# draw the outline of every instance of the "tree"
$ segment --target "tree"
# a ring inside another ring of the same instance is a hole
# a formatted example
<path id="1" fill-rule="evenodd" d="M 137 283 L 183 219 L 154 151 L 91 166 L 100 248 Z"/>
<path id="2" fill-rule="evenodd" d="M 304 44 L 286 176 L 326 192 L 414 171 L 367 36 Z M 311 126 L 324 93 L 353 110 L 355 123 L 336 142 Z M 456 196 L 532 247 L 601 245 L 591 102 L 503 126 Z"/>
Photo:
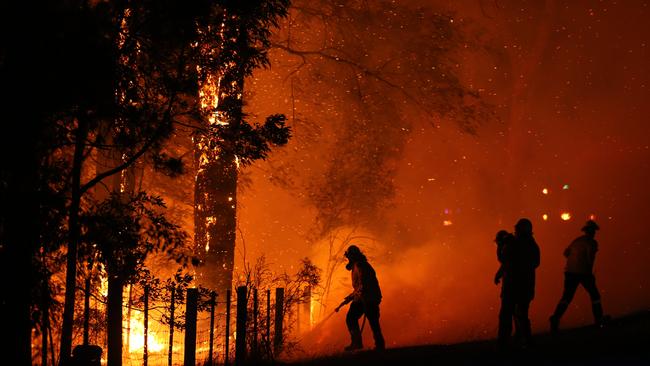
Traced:
<path id="1" fill-rule="evenodd" d="M 122 297 L 124 285 L 135 280 L 145 269 L 145 261 L 150 254 L 159 252 L 175 259 L 181 265 L 187 266 L 190 257 L 183 252 L 186 235 L 178 226 L 169 222 L 159 211 L 165 205 L 159 197 L 152 197 L 141 192 L 134 195 L 114 193 L 107 199 L 96 204 L 89 214 L 82 217 L 86 234 L 83 239 L 90 248 L 97 248 L 99 261 L 103 264 L 108 280 L 107 311 L 108 365 L 122 365 Z"/>
<path id="2" fill-rule="evenodd" d="M 451 14 L 389 1 L 370 2 L 351 0 L 323 1 L 295 1 L 290 24 L 272 42 L 279 56 L 291 58 L 286 75 L 296 82 L 295 97 L 316 104 L 319 100 L 334 101 L 319 108 L 333 111 L 332 122 L 341 121 L 335 126 L 336 146 L 321 179 L 316 179 L 310 190 L 310 199 L 318 211 L 318 228 L 316 236 L 321 236 L 345 223 L 352 226 L 380 222 L 382 210 L 389 205 L 395 189 L 391 180 L 410 133 L 421 119 L 434 128 L 442 119 L 453 120 L 463 132 L 474 133 L 481 122 L 489 118 L 490 110 L 479 98 L 478 93 L 462 82 L 459 73 L 458 52 L 468 42 L 461 27 Z"/>
<path id="3" fill-rule="evenodd" d="M 303 186 L 291 186 L 295 190 L 304 190 L 308 203 L 316 209 L 315 224 L 307 239 L 315 243 L 333 236 L 341 240 L 363 233 L 371 236 L 390 235 L 385 215 L 392 206 L 396 190 L 394 178 L 400 166 L 403 153 L 416 133 L 423 128 L 435 128 L 445 121 L 455 122 L 462 133 L 475 134 L 481 123 L 494 118 L 490 107 L 483 102 L 476 90 L 461 79 L 460 52 L 473 43 L 461 22 L 450 13 L 435 10 L 429 5 L 420 7 L 402 2 L 345 0 L 300 1 L 296 0 L 281 33 L 273 38 L 272 61 L 284 67 L 282 71 L 291 88 L 291 96 L 299 101 L 300 110 L 293 123 L 305 130 L 328 125 L 332 135 L 326 163 L 317 166 L 311 165 Z M 307 151 L 323 148 L 324 140 L 303 135 L 296 150 Z M 298 171 L 290 160 L 276 165 L 290 177 L 305 176 L 304 166 Z M 332 268 L 336 268 L 338 258 L 332 257 Z"/>
<path id="4" fill-rule="evenodd" d="M 74 30 L 73 34 L 83 34 L 87 38 L 83 50 L 96 56 L 98 64 L 105 66 L 99 70 L 96 79 L 110 81 L 95 87 L 104 93 L 96 99 L 91 99 L 66 113 L 63 119 L 72 125 L 74 150 L 72 161 L 68 227 L 69 233 L 66 279 L 66 297 L 61 340 L 61 359 L 64 363 L 70 356 L 74 307 L 74 291 L 76 279 L 77 249 L 80 237 L 79 215 L 84 194 L 104 180 L 126 169 L 143 157 L 152 157 L 157 164 L 164 166 L 165 156 L 159 154 L 164 142 L 171 136 L 178 120 L 197 112 L 196 105 L 187 97 L 196 91 L 198 78 L 196 69 L 199 53 L 195 45 L 199 38 L 197 24 L 207 26 L 216 19 L 210 16 L 217 6 L 208 0 L 193 2 L 189 5 L 179 1 L 115 2 L 100 3 L 95 6 L 73 4 L 70 11 L 79 11 L 74 20 L 83 24 L 97 24 L 93 27 Z M 103 171 L 83 182 L 84 166 L 93 149 L 101 150 L 103 154 L 113 157 L 113 162 Z M 98 51 L 91 46 L 101 45 Z"/>
<path id="5" fill-rule="evenodd" d="M 98 53 L 84 53 L 88 33 L 78 32 L 79 29 L 91 30 L 90 24 L 79 20 L 82 9 L 65 6 L 64 2 L 50 2 L 36 8 L 21 2 L 3 2 L 0 12 L 2 19 L 0 47 L 0 78 L 3 97 L 0 101 L 4 120 L 0 143 L 2 194 L 2 225 L 0 258 L 3 278 L 12 280 L 3 282 L 0 301 L 3 327 L 2 352 L 6 356 L 5 362 L 16 365 L 31 365 L 29 310 L 31 305 L 38 300 L 30 296 L 34 283 L 34 259 L 42 241 L 38 234 L 43 232 L 40 210 L 47 205 L 39 179 L 43 166 L 47 161 L 47 153 L 57 142 L 53 120 L 62 112 L 77 108 L 80 100 L 95 101 L 101 94 L 103 79 L 93 78 L 94 72 L 104 66 L 94 58 Z M 27 16 L 33 24 L 23 29 L 16 29 L 14 19 L 18 16 Z M 101 44 L 95 44 L 97 52 L 101 49 Z M 9 268 L 18 269 L 10 273 Z"/>
<path id="6" fill-rule="evenodd" d="M 321 287 L 321 279 L 322 270 L 312 263 L 308 257 L 301 259 L 297 272 L 292 275 L 285 272 L 280 274 L 273 272 L 265 256 L 260 256 L 253 265 L 246 262 L 243 269 L 239 274 L 236 286 L 245 286 L 249 289 L 246 300 L 249 308 L 248 310 L 249 318 L 255 314 L 252 302 L 253 291 L 258 291 L 258 309 L 257 330 L 254 321 L 248 321 L 247 325 L 248 333 L 256 335 L 264 341 L 260 346 L 257 339 L 253 337 L 248 337 L 248 346 L 252 351 L 252 362 L 262 359 L 271 362 L 277 355 L 272 341 L 267 338 L 264 329 L 271 329 L 275 327 L 275 318 L 268 319 L 269 323 L 264 315 L 267 311 L 266 304 L 263 300 L 263 289 L 284 288 L 283 307 L 283 322 L 281 351 L 286 354 L 297 351 L 299 346 L 299 341 L 292 337 L 294 329 L 299 328 L 297 313 L 299 305 L 310 304 L 312 300 L 312 295 L 320 293 Z"/>
<path id="7" fill-rule="evenodd" d="M 203 47 L 204 59 L 213 65 L 201 65 L 201 92 L 200 97 L 204 111 L 202 126 L 195 137 L 195 161 L 196 174 L 194 212 L 195 240 L 196 248 L 203 262 L 199 277 L 204 284 L 221 292 L 231 288 L 235 245 L 238 166 L 251 164 L 254 160 L 265 159 L 272 147 L 286 144 L 290 134 L 283 115 L 272 115 L 261 125 L 255 125 L 247 121 L 243 108 L 244 79 L 252 74 L 254 69 L 268 65 L 267 50 L 269 46 L 270 28 L 277 25 L 278 19 L 286 15 L 289 0 L 257 0 L 253 1 L 225 1 L 222 16 L 223 24 L 219 29 L 220 42 L 217 48 Z"/>

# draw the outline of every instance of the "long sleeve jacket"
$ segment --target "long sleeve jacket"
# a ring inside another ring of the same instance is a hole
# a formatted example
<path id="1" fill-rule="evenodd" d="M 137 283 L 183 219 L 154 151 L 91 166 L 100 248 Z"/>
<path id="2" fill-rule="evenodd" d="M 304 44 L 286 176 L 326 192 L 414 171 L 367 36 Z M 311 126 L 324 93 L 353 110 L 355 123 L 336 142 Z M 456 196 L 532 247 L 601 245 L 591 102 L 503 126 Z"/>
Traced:
<path id="1" fill-rule="evenodd" d="M 596 253 L 598 249 L 598 244 L 596 240 L 586 235 L 584 235 L 574 240 L 565 250 L 564 254 L 567 259 L 565 270 L 564 272 L 582 274 L 592 274 Z"/>
<path id="2" fill-rule="evenodd" d="M 504 283 L 502 289 L 502 295 L 513 296 L 522 299 L 533 300 L 535 291 L 535 271 L 540 263 L 540 252 L 539 247 L 532 236 L 525 236 L 523 237 L 517 237 L 505 245 L 502 253 L 503 257 Z"/>
<path id="3" fill-rule="evenodd" d="M 375 270 L 367 261 L 357 261 L 352 264 L 351 274 L 353 287 L 354 291 L 351 295 L 354 301 L 362 301 L 368 303 L 380 303 L 382 296 Z"/>

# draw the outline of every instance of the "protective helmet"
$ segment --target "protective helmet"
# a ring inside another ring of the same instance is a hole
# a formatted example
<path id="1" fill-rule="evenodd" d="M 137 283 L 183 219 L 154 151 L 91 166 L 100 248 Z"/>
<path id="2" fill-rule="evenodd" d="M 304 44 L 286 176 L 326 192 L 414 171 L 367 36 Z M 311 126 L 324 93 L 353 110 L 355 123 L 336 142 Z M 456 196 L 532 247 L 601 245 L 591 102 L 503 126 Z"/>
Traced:
<path id="1" fill-rule="evenodd" d="M 345 257 L 349 259 L 352 258 L 356 258 L 360 256 L 362 254 L 359 248 L 355 245 L 350 245 L 347 249 L 344 254 Z"/>
<path id="2" fill-rule="evenodd" d="M 515 231 L 520 234 L 532 234 L 533 230 L 532 226 L 532 222 L 528 219 L 526 218 L 522 218 L 516 223 L 515 227 Z"/>
<path id="3" fill-rule="evenodd" d="M 600 229 L 599 225 L 594 221 L 592 220 L 588 220 L 581 230 L 586 232 L 587 231 L 591 230 L 595 231 Z"/>
<path id="4" fill-rule="evenodd" d="M 508 231 L 504 230 L 501 230 L 497 232 L 497 233 L 494 241 L 498 243 L 503 241 L 510 233 Z"/>

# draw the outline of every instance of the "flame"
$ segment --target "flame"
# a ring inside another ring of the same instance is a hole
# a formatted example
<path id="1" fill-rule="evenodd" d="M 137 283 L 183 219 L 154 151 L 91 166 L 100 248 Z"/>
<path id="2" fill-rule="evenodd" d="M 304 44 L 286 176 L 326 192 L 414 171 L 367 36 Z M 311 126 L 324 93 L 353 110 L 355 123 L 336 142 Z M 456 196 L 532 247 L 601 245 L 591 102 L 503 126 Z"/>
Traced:
<path id="1" fill-rule="evenodd" d="M 108 294 L 108 278 L 102 272 L 100 275 L 100 288 L 99 290 L 102 297 L 107 298 Z"/>
<path id="2" fill-rule="evenodd" d="M 567 221 L 571 219 L 572 217 L 570 212 L 562 212 L 560 216 L 563 221 Z"/>
<path id="3" fill-rule="evenodd" d="M 210 125 L 228 125 L 228 122 L 223 121 L 219 112 L 217 112 L 217 108 L 219 105 L 219 92 L 222 79 L 221 75 L 217 76 L 213 74 L 208 74 L 200 87 L 199 94 L 200 105 L 203 110 L 211 110 L 211 112 L 208 121 Z M 219 50 L 204 48 L 203 51 L 208 55 L 212 54 L 213 55 L 221 50 Z M 221 28 L 219 31 L 221 37 L 223 40 L 226 23 L 225 25 L 225 21 L 221 23 Z M 201 65 L 197 66 L 197 71 L 201 72 Z M 224 19 L 226 15 L 224 11 Z"/>
<path id="4" fill-rule="evenodd" d="M 209 125 L 227 125 L 228 123 L 221 120 L 219 114 L 216 110 L 219 105 L 219 90 L 221 82 L 221 77 L 216 78 L 212 75 L 208 75 L 202 85 L 199 91 L 199 96 L 201 108 L 205 110 L 212 110 L 208 119 Z"/>
<path id="5" fill-rule="evenodd" d="M 311 330 L 316 322 L 315 315 L 315 308 L 318 304 L 317 300 L 316 300 L 315 296 L 312 296 L 310 300 L 310 305 L 309 324 L 309 329 Z"/>
<path id="6" fill-rule="evenodd" d="M 443 222 L 443 226 L 451 226 L 453 224 L 451 220 L 444 220 Z"/>
<path id="7" fill-rule="evenodd" d="M 543 214 L 542 217 L 543 220 L 546 221 L 548 220 L 548 216 L 547 214 Z"/>
<path id="8" fill-rule="evenodd" d="M 143 352 L 144 346 L 144 319 L 143 312 L 133 310 L 129 324 L 130 328 L 128 348 L 128 352 L 133 353 L 139 353 Z M 152 322 L 150 320 L 147 338 L 148 345 L 147 346 L 148 352 L 162 352 L 165 348 L 165 344 L 157 339 L 157 332 L 151 329 Z M 124 341 L 125 343 L 127 338 L 125 333 Z"/>
<path id="9" fill-rule="evenodd" d="M 546 195 L 550 192 L 549 191 L 547 188 L 543 188 L 542 191 L 543 194 Z"/>

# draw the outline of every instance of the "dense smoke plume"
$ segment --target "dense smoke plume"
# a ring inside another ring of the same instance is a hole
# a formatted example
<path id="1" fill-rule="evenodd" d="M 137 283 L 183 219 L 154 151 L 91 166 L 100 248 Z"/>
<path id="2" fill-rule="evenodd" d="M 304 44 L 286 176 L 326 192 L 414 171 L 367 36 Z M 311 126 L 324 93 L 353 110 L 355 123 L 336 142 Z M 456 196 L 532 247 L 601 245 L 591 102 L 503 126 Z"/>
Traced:
<path id="1" fill-rule="evenodd" d="M 639 0 L 621 3 L 561 2 L 550 1 L 400 2 L 398 19 L 350 19 L 342 9 L 323 17 L 330 23 L 342 22 L 349 33 L 325 34 L 331 48 L 346 51 L 344 62 L 331 55 L 295 54 L 284 49 L 320 51 L 324 29 L 295 9 L 276 40 L 278 45 L 271 53 L 272 67 L 252 77 L 247 111 L 256 116 L 285 112 L 295 135 L 288 146 L 243 172 L 244 187 L 239 194 L 239 229 L 237 266 L 264 254 L 277 271 L 295 272 L 301 257 L 308 256 L 324 270 L 335 263 L 332 285 L 322 310 L 315 306 L 315 320 L 325 318 L 351 289 L 349 274 L 340 263 L 343 248 L 352 241 L 365 250 L 376 269 L 384 296 L 380 315 L 388 346 L 495 338 L 500 289 L 491 282 L 497 266 L 493 237 L 499 229 L 511 230 L 520 217 L 531 218 L 542 256 L 531 314 L 534 332 L 548 331 L 548 318 L 562 293 L 563 249 L 577 236 L 584 221 L 592 215 L 603 229 L 596 236 L 601 246 L 594 267 L 606 312 L 615 316 L 649 308 L 650 250 L 643 228 L 649 196 L 648 85 L 648 5 Z M 448 20 L 450 39 L 458 47 L 430 62 L 448 66 L 468 94 L 449 102 L 479 106 L 471 91 L 476 91 L 495 116 L 481 108 L 469 125 L 463 123 L 462 111 L 443 111 L 439 91 L 417 89 L 416 76 L 428 58 L 401 53 L 400 44 L 413 46 L 423 35 L 388 27 L 409 20 L 415 29 L 431 28 L 431 16 Z M 305 348 L 317 353 L 339 351 L 348 341 L 343 312 L 335 314 L 303 339 Z M 587 294 L 580 289 L 562 324 L 569 326 L 592 322 Z M 351 63 L 374 66 L 392 57 L 401 61 L 388 63 L 387 80 L 405 87 L 394 88 Z M 383 28 L 355 32 L 356 21 Z M 343 9 L 369 2 L 340 1 Z M 384 34 L 399 33 L 399 37 L 378 42 Z M 363 45 L 361 59 L 348 53 Z M 570 220 L 561 220 L 561 213 L 570 214 Z M 302 3 L 336 4 L 330 1 L 296 3 Z M 326 6 L 315 10 L 334 11 Z"/>

